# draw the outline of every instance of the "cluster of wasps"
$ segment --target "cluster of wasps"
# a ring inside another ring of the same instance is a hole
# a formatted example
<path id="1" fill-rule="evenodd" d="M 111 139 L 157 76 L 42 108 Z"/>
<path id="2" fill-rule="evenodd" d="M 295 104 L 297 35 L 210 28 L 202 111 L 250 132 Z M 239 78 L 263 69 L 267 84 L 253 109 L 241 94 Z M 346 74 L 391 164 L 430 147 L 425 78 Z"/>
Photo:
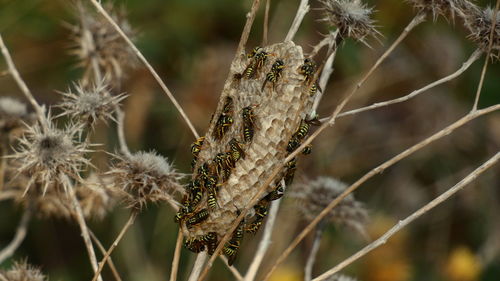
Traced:
<path id="1" fill-rule="evenodd" d="M 224 147 L 223 151 L 216 154 L 214 158 L 198 165 L 197 175 L 186 187 L 186 194 L 183 199 L 181 207 L 173 219 L 180 224 L 184 222 L 188 229 L 203 222 L 209 217 L 211 212 L 219 207 L 217 200 L 217 196 L 219 189 L 229 178 L 238 161 L 245 158 L 244 146 L 252 142 L 255 128 L 255 117 L 252 106 L 248 106 L 241 109 L 242 128 L 241 139 L 231 138 Z M 284 175 L 275 184 L 275 188 L 265 196 L 253 207 L 254 211 L 253 217 L 242 221 L 233 233 L 231 239 L 224 245 L 223 253 L 228 259 L 229 266 L 234 263 L 245 232 L 255 234 L 260 228 L 267 214 L 271 201 L 279 199 L 283 196 L 284 192 L 283 184 L 288 185 L 292 183 L 296 168 L 296 158 L 287 163 Z M 234 107 L 233 98 L 226 96 L 224 102 L 223 107 L 217 119 L 211 137 L 221 143 L 234 122 Z M 256 73 L 262 69 L 271 54 L 260 47 L 256 47 L 247 55 L 249 62 L 243 72 L 234 75 L 235 80 L 248 79 L 255 79 Z M 203 235 L 193 236 L 185 241 L 185 247 L 192 252 L 198 253 L 207 249 L 209 255 L 213 254 L 219 243 L 217 232 L 209 232 Z M 298 71 L 305 77 L 304 83 L 311 86 L 309 91 L 312 96 L 317 90 L 316 82 L 312 82 L 317 67 L 312 60 L 306 59 Z M 273 89 L 280 78 L 285 67 L 285 62 L 278 58 L 273 63 L 270 70 L 266 75 L 261 90 L 263 91 L 268 83 L 272 84 Z M 290 152 L 296 149 L 307 134 L 311 123 L 303 121 L 289 142 L 286 150 Z M 192 144 L 191 149 L 193 156 L 192 166 L 194 170 L 198 163 L 198 156 L 202 148 L 205 138 L 201 137 Z M 206 209 L 200 206 L 204 198 L 206 198 Z M 310 153 L 310 146 L 303 151 L 304 155 Z"/>

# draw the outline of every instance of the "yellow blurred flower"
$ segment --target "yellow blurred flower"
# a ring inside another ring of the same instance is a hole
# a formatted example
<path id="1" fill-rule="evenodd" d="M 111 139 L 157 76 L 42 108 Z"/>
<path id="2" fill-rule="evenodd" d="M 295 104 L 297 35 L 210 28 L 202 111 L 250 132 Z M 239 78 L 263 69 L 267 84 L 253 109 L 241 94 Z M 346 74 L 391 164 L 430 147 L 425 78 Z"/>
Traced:
<path id="1" fill-rule="evenodd" d="M 470 249 L 464 246 L 462 246 L 453 250 L 450 255 L 448 259 L 444 268 L 444 273 L 448 280 L 455 281 L 474 281 L 478 280 L 481 272 L 481 266 L 477 258 L 470 250 Z"/>
<path id="2" fill-rule="evenodd" d="M 284 266 L 283 267 L 279 267 L 272 275 L 269 280 L 270 281 L 302 281 L 303 279 L 302 272 L 297 270 L 298 268 L 299 267 Z"/>

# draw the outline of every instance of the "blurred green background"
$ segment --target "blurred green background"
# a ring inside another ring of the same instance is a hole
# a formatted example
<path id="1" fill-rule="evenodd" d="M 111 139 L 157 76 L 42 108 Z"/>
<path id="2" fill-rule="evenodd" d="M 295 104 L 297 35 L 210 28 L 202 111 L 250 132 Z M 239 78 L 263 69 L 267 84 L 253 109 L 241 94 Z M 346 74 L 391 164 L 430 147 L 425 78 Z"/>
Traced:
<path id="1" fill-rule="evenodd" d="M 138 47 L 159 73 L 201 133 L 207 129 L 209 118 L 215 107 L 241 32 L 251 0 L 129 0 L 113 2 L 127 10 L 130 23 L 138 33 L 136 41 Z M 345 273 L 365 281 L 449 280 L 454 281 L 500 281 L 500 189 L 500 174 L 497 169 L 482 176 L 452 199 L 420 219 L 380 249 L 346 269 Z M 342 119 L 314 142 L 313 154 L 300 160 L 298 178 L 328 175 L 349 183 L 354 181 L 375 166 L 462 116 L 470 110 L 484 60 L 480 59 L 463 75 L 408 102 Z M 496 113 L 479 119 L 385 171 L 362 186 L 356 194 L 357 199 L 365 203 L 370 212 L 369 232 L 374 239 L 397 222 L 451 186 L 497 151 L 500 146 L 500 116 Z M 54 90 L 63 90 L 82 76 L 82 70 L 76 67 L 76 59 L 68 54 L 70 32 L 62 24 L 77 22 L 68 2 L 31 0 L 15 1 L 0 0 L 0 31 L 21 74 L 39 102 L 49 105 L 57 103 L 60 97 Z M 354 108 L 406 94 L 459 68 L 474 49 L 460 20 L 451 23 L 439 17 L 436 22 L 428 21 L 415 29 L 370 79 L 347 107 Z M 167 98 L 143 66 L 129 72 L 122 89 L 131 95 L 124 103 L 127 140 L 132 150 L 155 150 L 170 159 L 181 172 L 189 173 L 191 133 Z M 168 206 L 150 206 L 142 214 L 112 256 L 124 280 L 167 280 L 178 228 L 172 221 L 173 212 Z M 16 253 L 15 258 L 27 257 L 30 263 L 41 266 L 51 280 L 90 280 L 92 274 L 77 225 L 68 221 L 53 219 L 35 219 L 30 225 L 27 238 Z M 319 112 L 323 117 L 332 111 L 339 100 L 398 35 L 415 14 L 409 4 L 396 0 L 369 1 L 375 10 L 374 16 L 382 34 L 381 43 L 370 41 L 372 48 L 350 41 L 346 42 L 338 52 L 334 71 Z M 322 273 L 367 243 L 345 230 L 330 227 L 323 239 L 315 274 Z M 281 209 L 271 249 L 265 261 L 264 269 L 306 224 L 297 219 L 291 201 Z M 283 39 L 293 18 L 299 1 L 272 0 L 270 19 L 270 44 Z M 322 12 L 314 9 L 307 16 L 295 40 L 308 52 L 328 30 L 319 19 Z M 117 208 L 102 221 L 89 222 L 90 227 L 105 245 L 110 245 L 128 216 L 127 211 Z M 276 274 L 273 280 L 301 280 L 303 267 L 312 241 L 309 237 L 292 255 Z M 11 202 L 0 202 L 0 247 L 10 240 L 21 215 L 20 208 Z M 480 103 L 482 107 L 500 102 L 499 65 L 493 63 L 488 69 Z M 236 267 L 244 273 L 252 257 L 260 235 L 245 240 Z M 9 76 L 0 76 L 0 96 L 22 97 L 16 85 Z M 179 280 L 186 280 L 195 255 L 183 249 Z M 263 12 L 261 8 L 252 32 L 248 49 L 261 42 Z M 231 280 L 232 276 L 218 260 L 211 274 L 211 280 Z M 117 151 L 114 128 L 110 127 L 105 145 L 108 151 Z M 495 3 L 483 1 L 479 5 L 484 7 Z M 319 7 L 318 1 L 310 1 L 313 8 Z M 105 269 L 105 280 L 113 278 Z M 2 58 L 0 72 L 6 67 Z M 9 267 L 10 260 L 0 267 Z"/>

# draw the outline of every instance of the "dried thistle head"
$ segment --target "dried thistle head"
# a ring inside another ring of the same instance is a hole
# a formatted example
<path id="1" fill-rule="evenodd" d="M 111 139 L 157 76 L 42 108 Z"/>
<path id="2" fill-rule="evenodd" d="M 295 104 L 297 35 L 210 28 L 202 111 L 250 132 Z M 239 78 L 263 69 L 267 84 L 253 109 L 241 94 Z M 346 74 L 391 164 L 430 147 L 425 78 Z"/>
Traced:
<path id="1" fill-rule="evenodd" d="M 102 81 L 85 88 L 81 83 L 74 83 L 74 92 L 70 89 L 66 92 L 60 92 L 63 96 L 63 101 L 58 105 L 63 111 L 59 116 L 70 116 L 80 122 L 92 125 L 99 119 L 103 120 L 105 122 L 110 119 L 116 122 L 113 116 L 115 109 L 126 96 L 127 95 L 122 94 L 114 96 L 110 93 L 108 86 Z"/>
<path id="2" fill-rule="evenodd" d="M 7 281 L 42 281 L 49 280 L 42 274 L 41 270 L 29 264 L 25 260 L 20 262 L 15 262 L 9 270 L 1 271 L 0 272 Z"/>
<path id="3" fill-rule="evenodd" d="M 7 137 L 11 134 L 23 127 L 23 122 L 26 122 L 32 119 L 32 115 L 28 113 L 27 106 L 23 103 L 15 99 L 8 97 L 0 97 L 0 139 Z"/>
<path id="4" fill-rule="evenodd" d="M 69 178 L 76 180 L 81 180 L 79 173 L 86 166 L 91 165 L 85 154 L 90 151 L 86 142 L 82 143 L 77 141 L 77 136 L 81 135 L 82 126 L 69 125 L 64 129 L 58 129 L 49 117 L 42 121 L 44 125 L 39 122 L 27 127 L 24 135 L 20 138 L 18 147 L 14 149 L 14 154 L 7 157 L 13 159 L 18 166 L 18 174 L 22 173 L 28 176 L 30 180 L 27 185 L 25 192 L 29 190 L 30 186 L 34 183 L 40 184 L 43 188 L 44 194 L 50 186 L 55 185 L 62 186 L 66 191 L 69 186 Z"/>
<path id="5" fill-rule="evenodd" d="M 333 178 L 327 177 L 319 177 L 315 180 L 292 186 L 289 191 L 290 197 L 296 200 L 299 212 L 303 214 L 306 220 L 312 220 L 347 188 L 346 184 Z M 323 220 L 328 221 L 340 226 L 346 226 L 356 231 L 363 236 L 365 235 L 364 225 L 368 219 L 368 214 L 362 203 L 356 200 L 352 194 L 348 194 Z"/>
<path id="6" fill-rule="evenodd" d="M 127 156 L 116 156 L 117 162 L 107 174 L 113 176 L 116 187 L 121 189 L 126 192 L 125 200 L 128 206 L 136 209 L 140 209 L 149 202 L 153 202 L 171 200 L 174 193 L 178 192 L 183 193 L 183 188 L 179 181 L 184 175 L 178 173 L 165 157 L 159 155 L 155 152 L 138 152 Z"/>
<path id="7" fill-rule="evenodd" d="M 464 19 L 466 27 L 468 28 L 470 33 L 469 38 L 478 45 L 478 47 L 486 53 L 488 49 L 491 42 L 491 50 L 490 57 L 493 59 L 500 59 L 500 12 L 497 12 L 496 17 L 495 26 L 494 26 L 492 39 L 490 42 L 490 34 L 494 18 L 495 18 L 495 11 L 489 7 L 485 9 L 470 9 L 466 15 Z"/>
<path id="8" fill-rule="evenodd" d="M 338 28 L 340 37 L 345 38 L 350 37 L 367 45 L 365 38 L 371 36 L 376 37 L 380 33 L 375 29 L 374 21 L 371 17 L 373 10 L 365 5 L 359 0 L 320 0 L 324 14 L 322 21 L 325 21 L 331 27 Z"/>
<path id="9" fill-rule="evenodd" d="M 97 64 L 99 71 L 105 74 L 109 81 L 121 81 L 125 75 L 125 70 L 135 67 L 137 63 L 136 57 L 132 50 L 109 23 L 101 16 L 87 8 L 84 4 L 77 2 L 77 16 L 79 20 L 79 24 L 71 26 L 73 44 L 70 52 L 77 57 L 79 61 L 79 65 L 85 69 L 85 78 L 93 78 L 96 70 L 94 64 Z M 118 9 L 110 5 L 105 5 L 106 10 L 110 11 L 110 15 L 128 37 L 133 39 L 135 34 L 127 20 L 124 9 Z"/>
<path id="10" fill-rule="evenodd" d="M 431 15 L 435 21 L 439 15 L 443 16 L 444 18 L 454 20 L 456 14 L 463 16 L 466 10 L 467 10 L 474 6 L 474 4 L 466 0 L 407 0 L 414 8 L 427 14 Z"/>

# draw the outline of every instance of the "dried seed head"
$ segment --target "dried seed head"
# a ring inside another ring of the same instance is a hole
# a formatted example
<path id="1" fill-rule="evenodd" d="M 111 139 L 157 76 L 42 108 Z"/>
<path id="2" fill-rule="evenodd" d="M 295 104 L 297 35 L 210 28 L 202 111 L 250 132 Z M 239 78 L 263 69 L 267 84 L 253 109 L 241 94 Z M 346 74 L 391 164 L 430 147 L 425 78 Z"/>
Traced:
<path id="1" fill-rule="evenodd" d="M 460 14 L 458 15 L 463 16 L 465 11 L 474 6 L 475 5 L 466 0 L 407 0 L 414 8 L 427 14 L 432 15 L 433 19 L 436 20 L 438 16 L 442 16 L 453 21 L 455 17 L 455 14 Z"/>
<path id="2" fill-rule="evenodd" d="M 20 262 L 15 262 L 11 269 L 4 271 L 0 271 L 1 275 L 8 281 L 42 281 L 49 280 L 41 273 L 40 269 L 28 264 L 25 260 Z"/>
<path id="3" fill-rule="evenodd" d="M 103 17 L 88 9 L 82 4 L 77 2 L 77 15 L 79 19 L 79 24 L 71 27 L 73 43 L 71 54 L 75 55 L 79 60 L 79 65 L 85 69 L 86 78 L 94 78 L 95 70 L 93 64 L 97 63 L 99 70 L 105 74 L 110 81 L 121 81 L 124 76 L 124 70 L 137 66 L 137 60 L 135 55 L 132 50 L 109 23 Z M 130 25 L 126 19 L 124 10 L 115 8 L 110 5 L 106 5 L 106 9 L 110 11 L 110 15 L 128 37 L 133 39 L 134 33 Z"/>
<path id="4" fill-rule="evenodd" d="M 313 220 L 315 217 L 347 188 L 346 184 L 330 177 L 320 177 L 315 180 L 292 186 L 289 190 L 290 197 L 296 199 L 298 208 L 307 220 Z M 355 200 L 353 195 L 349 194 L 329 213 L 325 219 L 337 225 L 347 226 L 365 236 L 364 225 L 368 219 L 368 215 L 366 210 L 361 202 Z"/>
<path id="5" fill-rule="evenodd" d="M 470 33 L 469 38 L 477 44 L 479 48 L 486 52 L 487 52 L 490 44 L 490 34 L 494 18 L 494 10 L 489 7 L 485 9 L 470 9 L 465 18 L 464 19 L 466 25 Z M 490 57 L 493 59 L 500 59 L 500 12 L 497 12 L 495 24 L 493 32 L 491 50 Z"/>
<path id="6" fill-rule="evenodd" d="M 107 178 L 96 174 L 92 174 L 82 182 L 82 184 L 75 189 L 78 200 L 80 203 L 85 218 L 103 219 L 116 203 L 117 194 L 113 191 L 112 186 L 111 178 Z"/>
<path id="7" fill-rule="evenodd" d="M 115 109 L 124 98 L 126 98 L 126 95 L 122 94 L 115 96 L 111 95 L 106 84 L 102 81 L 87 88 L 86 88 L 80 83 L 74 83 L 74 92 L 70 89 L 65 93 L 60 92 L 63 96 L 63 102 L 57 106 L 63 109 L 63 111 L 60 116 L 66 115 L 78 120 L 93 125 L 99 118 L 105 122 L 109 119 L 116 121 L 113 116 L 113 113 Z"/>
<path id="8" fill-rule="evenodd" d="M 76 180 L 81 180 L 79 173 L 83 167 L 90 165 L 90 161 L 85 158 L 85 153 L 90 152 L 87 148 L 89 144 L 76 142 L 76 136 L 81 135 L 82 126 L 69 125 L 63 130 L 56 128 L 50 117 L 43 121 L 45 123 L 42 127 L 39 123 L 27 127 L 25 133 L 19 140 L 19 146 L 15 149 L 15 153 L 8 157 L 13 159 L 18 165 L 18 173 L 24 173 L 30 178 L 30 182 L 27 184 L 26 193 L 33 183 L 41 184 L 44 193 L 47 191 L 48 187 L 54 184 L 61 185 L 66 191 L 69 186 L 68 177 L 72 178 Z"/>
<path id="9" fill-rule="evenodd" d="M 367 45 L 365 38 L 369 36 L 377 37 L 379 33 L 375 28 L 373 19 L 371 19 L 372 9 L 368 7 L 359 0 L 320 0 L 324 11 L 324 18 L 321 20 L 328 23 L 332 27 L 338 28 L 339 34 L 342 38 L 350 37 Z"/>
<path id="10" fill-rule="evenodd" d="M 28 113 L 26 104 L 22 103 L 15 99 L 8 97 L 0 97 L 0 138 L 7 137 L 15 130 L 22 128 L 22 124 L 33 117 Z"/>
<path id="11" fill-rule="evenodd" d="M 182 177 L 167 160 L 166 158 L 154 152 L 138 152 L 128 156 L 115 156 L 118 161 L 114 166 L 107 174 L 112 175 L 117 188 L 121 189 L 127 193 L 125 200 L 129 207 L 140 209 L 149 202 L 155 202 L 165 200 L 171 200 L 173 194 L 177 192 L 183 193 L 183 188 L 179 182 Z"/>

